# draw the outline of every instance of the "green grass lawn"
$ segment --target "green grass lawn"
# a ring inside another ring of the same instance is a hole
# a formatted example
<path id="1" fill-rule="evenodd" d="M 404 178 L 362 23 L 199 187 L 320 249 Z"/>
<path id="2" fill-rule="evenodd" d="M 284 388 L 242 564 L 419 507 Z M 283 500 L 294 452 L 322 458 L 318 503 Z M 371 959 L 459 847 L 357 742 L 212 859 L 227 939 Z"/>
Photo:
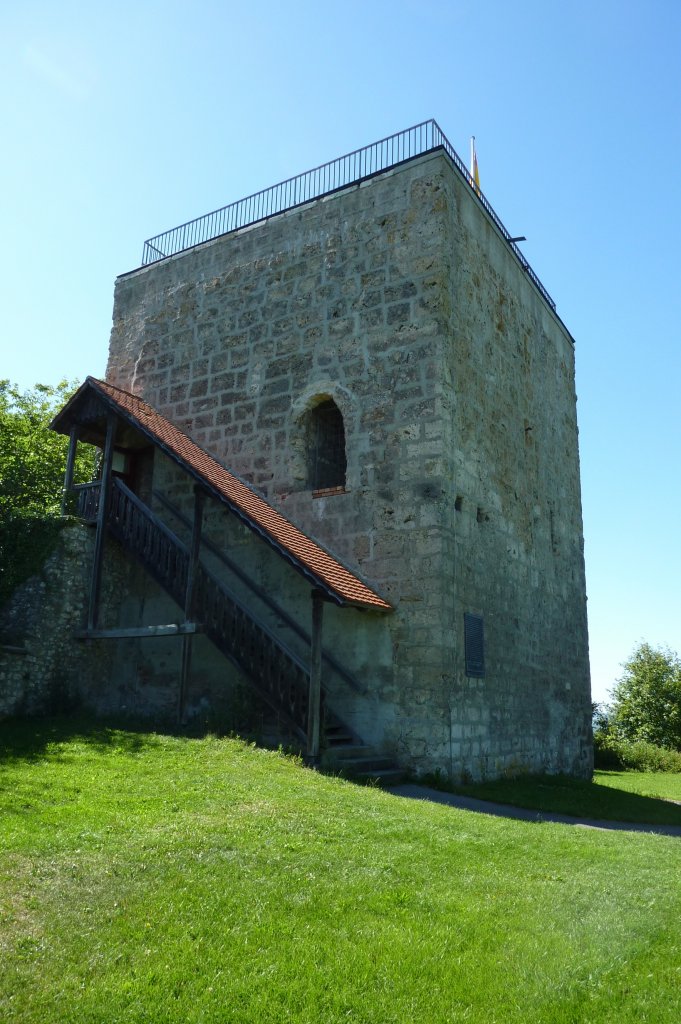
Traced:
<path id="1" fill-rule="evenodd" d="M 603 819 L 656 824 L 681 825 L 681 807 L 671 801 L 681 801 L 681 774 L 633 772 L 595 771 L 593 783 L 559 776 L 529 776 L 512 779 L 502 779 L 454 788 L 456 792 L 483 799 L 543 811 L 594 819 Z"/>
<path id="2" fill-rule="evenodd" d="M 474 1021 L 489 1024 L 678 1021 L 681 1001 L 681 840 L 657 835 L 588 831 L 555 824 L 515 822 L 406 799 L 311 772 L 282 756 L 223 739 L 187 739 L 57 721 L 0 726 L 0 1021 L 80 1024 L 131 1022 L 308 1022 L 313 1024 Z"/>
<path id="3" fill-rule="evenodd" d="M 645 772 L 625 771 L 595 771 L 594 780 L 597 784 L 640 795 L 670 801 L 681 802 L 681 773 Z"/>

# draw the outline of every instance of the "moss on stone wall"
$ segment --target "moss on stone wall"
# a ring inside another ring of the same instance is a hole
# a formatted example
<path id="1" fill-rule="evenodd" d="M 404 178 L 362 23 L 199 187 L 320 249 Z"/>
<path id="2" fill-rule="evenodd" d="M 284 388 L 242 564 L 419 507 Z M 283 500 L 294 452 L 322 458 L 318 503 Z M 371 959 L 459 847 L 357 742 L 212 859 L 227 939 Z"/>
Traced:
<path id="1" fill-rule="evenodd" d="M 15 515 L 0 518 L 0 609 L 4 608 L 18 586 L 34 575 L 39 573 L 47 559 L 54 550 L 65 521 L 55 516 L 29 517 Z"/>
<path id="2" fill-rule="evenodd" d="M 44 714 L 67 711 L 76 706 L 85 688 L 108 678 L 108 660 L 110 648 L 84 644 L 74 638 L 74 631 L 83 624 L 89 571 L 92 557 L 93 533 L 87 527 L 73 520 L 49 520 L 37 523 L 32 551 L 25 549 L 14 565 L 22 564 L 28 573 L 31 562 L 38 563 L 36 570 L 14 589 L 1 614 L 2 632 L 0 639 L 0 717 Z M 28 549 L 31 545 L 31 534 L 26 530 L 19 541 Z M 51 544 L 53 548 L 44 556 Z"/>

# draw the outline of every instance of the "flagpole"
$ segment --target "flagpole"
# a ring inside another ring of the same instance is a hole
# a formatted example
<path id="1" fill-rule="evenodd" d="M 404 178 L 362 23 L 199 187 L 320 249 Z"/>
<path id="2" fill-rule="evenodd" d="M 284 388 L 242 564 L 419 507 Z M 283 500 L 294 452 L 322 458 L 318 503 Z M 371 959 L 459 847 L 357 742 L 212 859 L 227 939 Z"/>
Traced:
<path id="1" fill-rule="evenodd" d="M 479 176 L 475 143 L 475 136 L 471 136 L 471 151 L 470 174 L 470 182 L 472 186 L 480 197 L 480 187 Z"/>

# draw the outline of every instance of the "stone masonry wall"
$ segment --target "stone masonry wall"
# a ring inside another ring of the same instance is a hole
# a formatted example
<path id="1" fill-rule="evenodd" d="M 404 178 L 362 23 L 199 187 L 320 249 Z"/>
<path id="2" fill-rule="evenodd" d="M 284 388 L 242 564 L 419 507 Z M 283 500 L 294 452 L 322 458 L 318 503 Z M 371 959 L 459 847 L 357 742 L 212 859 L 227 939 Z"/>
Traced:
<path id="1" fill-rule="evenodd" d="M 441 608 L 443 604 L 441 498 L 443 491 L 441 365 L 448 284 L 439 267 L 447 226 L 440 214 L 441 182 L 448 169 L 440 158 L 426 158 L 376 180 L 118 280 L 107 379 L 140 394 L 262 492 L 292 520 L 363 576 L 397 607 L 394 616 L 330 610 L 324 630 L 371 690 L 371 700 L 382 709 L 380 727 L 359 716 L 372 733 L 367 737 L 425 766 L 447 741 L 448 725 L 442 691 L 443 667 Z M 314 498 L 307 486 L 302 446 L 304 412 L 321 394 L 333 397 L 344 417 L 348 463 L 346 493 Z M 309 626 L 309 595 L 290 601 L 298 583 L 286 567 L 282 600 L 296 608 Z"/>
<path id="2" fill-rule="evenodd" d="M 39 572 L 19 587 L 3 611 L 0 638 L 0 718 L 65 713 L 81 708 L 98 715 L 153 719 L 156 725 L 176 722 L 182 640 L 176 637 L 152 639 L 102 639 L 85 642 L 74 637 L 74 633 L 85 626 L 93 552 L 94 530 L 75 521 L 64 524 L 55 549 Z M 139 566 L 129 561 L 116 542 L 109 538 L 105 541 L 98 628 L 171 623 L 181 621 L 183 613 Z M 223 659 L 204 636 L 195 637 L 195 664 L 187 697 L 188 717 L 224 727 L 242 730 L 261 725 L 263 709 L 236 673 L 230 673 Z"/>
<path id="3" fill-rule="evenodd" d="M 590 689 L 573 346 L 565 328 L 540 297 L 490 222 L 480 217 L 471 191 L 453 175 L 448 182 L 449 264 L 451 323 L 444 370 L 450 414 L 451 489 L 446 508 L 449 549 L 446 564 L 450 567 L 449 612 L 454 628 L 450 634 L 452 763 L 477 766 L 477 774 L 495 775 L 520 769 L 564 771 L 589 776 L 592 766 Z M 487 670 L 484 679 L 466 678 L 463 660 L 463 617 L 466 611 L 484 616 Z"/>
<path id="4" fill-rule="evenodd" d="M 369 737 L 379 745 L 394 746 L 391 705 L 386 696 L 393 684 L 393 650 L 385 614 L 340 607 L 325 603 L 323 632 L 324 648 L 335 654 L 345 669 L 354 676 L 357 686 L 350 684 L 327 663 L 324 682 L 330 705 L 360 737 Z M 277 602 L 309 635 L 311 631 L 311 584 L 218 502 L 208 500 L 204 507 L 202 536 L 230 558 L 253 583 Z M 201 560 L 212 572 L 221 577 L 235 596 L 285 645 L 308 664 L 311 646 L 292 629 L 221 560 L 204 547 Z M 209 643 L 206 650 L 195 650 L 192 662 L 192 690 L 203 694 L 212 701 L 220 692 L 227 701 L 229 690 L 243 682 L 236 668 L 224 660 L 218 670 L 210 657 L 212 649 Z M 169 459 L 157 455 L 154 476 L 155 495 L 161 494 L 189 520 L 193 513 L 193 496 L 185 474 Z M 153 509 L 185 543 L 190 544 L 191 531 L 186 523 L 168 511 L 167 506 L 156 497 Z M 219 681 L 214 685 L 210 681 L 216 674 Z M 148 640 L 139 647 L 148 649 Z"/>
<path id="5" fill-rule="evenodd" d="M 393 603 L 396 612 L 385 616 L 331 608 L 325 620 L 325 639 L 368 687 L 368 697 L 334 694 L 366 739 L 394 751 L 417 770 L 438 767 L 454 775 L 496 774 L 517 768 L 588 771 L 588 675 L 572 353 L 568 335 L 524 275 L 471 192 L 441 153 L 417 159 L 356 187 L 127 275 L 117 282 L 107 379 L 142 396 L 260 491 L 297 525 L 321 542 Z M 306 483 L 304 413 L 322 396 L 333 397 L 344 417 L 348 466 L 346 492 L 315 498 Z M 217 513 L 208 527 L 216 541 L 235 548 L 254 573 L 307 625 L 310 590 L 289 567 L 239 527 Z M 463 675 L 463 611 L 485 616 L 488 672 L 482 681 Z M 153 486 L 182 491 L 157 459 Z"/>
<path id="6" fill-rule="evenodd" d="M 20 586 L 3 612 L 3 629 L 11 637 L 12 645 L 25 653 L 0 649 L 0 717 L 43 714 L 66 710 L 82 702 L 86 693 L 99 682 L 108 678 L 108 652 L 100 648 L 94 649 L 74 639 L 73 632 L 84 624 L 92 554 L 93 531 L 79 523 L 73 522 L 63 526 L 57 545 L 40 572 Z"/>

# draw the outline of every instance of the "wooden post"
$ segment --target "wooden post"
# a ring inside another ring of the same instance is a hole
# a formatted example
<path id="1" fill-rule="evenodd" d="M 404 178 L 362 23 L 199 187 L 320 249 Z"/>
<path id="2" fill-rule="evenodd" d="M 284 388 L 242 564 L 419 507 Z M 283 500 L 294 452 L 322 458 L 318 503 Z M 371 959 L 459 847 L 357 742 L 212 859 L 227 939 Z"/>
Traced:
<path id="1" fill-rule="evenodd" d="M 71 428 L 68 452 L 66 466 L 61 508 L 61 515 L 64 516 L 66 511 L 68 496 L 73 484 L 73 477 L 76 451 L 79 431 L 78 427 L 75 423 Z"/>
<path id="2" fill-rule="evenodd" d="M 309 697 L 308 703 L 307 756 L 310 761 L 315 762 L 319 759 L 320 749 L 321 699 L 322 653 L 323 597 L 320 591 L 314 590 L 312 594 L 312 628 Z"/>
<path id="3" fill-rule="evenodd" d="M 199 560 L 201 539 L 204 497 L 204 491 L 196 484 L 194 490 L 194 515 L 192 527 L 192 535 L 186 583 L 184 615 L 185 623 L 191 620 L 196 577 L 196 571 Z M 189 633 L 183 634 L 180 682 L 178 701 L 178 724 L 185 725 L 185 699 L 191 664 L 192 644 L 193 635 Z"/>
<path id="4" fill-rule="evenodd" d="M 88 631 L 96 627 L 98 618 L 104 539 L 106 527 L 106 520 L 111 484 L 111 471 L 116 423 L 116 419 L 113 413 L 109 413 L 107 419 L 107 431 L 105 443 L 97 519 L 88 612 Z"/>

